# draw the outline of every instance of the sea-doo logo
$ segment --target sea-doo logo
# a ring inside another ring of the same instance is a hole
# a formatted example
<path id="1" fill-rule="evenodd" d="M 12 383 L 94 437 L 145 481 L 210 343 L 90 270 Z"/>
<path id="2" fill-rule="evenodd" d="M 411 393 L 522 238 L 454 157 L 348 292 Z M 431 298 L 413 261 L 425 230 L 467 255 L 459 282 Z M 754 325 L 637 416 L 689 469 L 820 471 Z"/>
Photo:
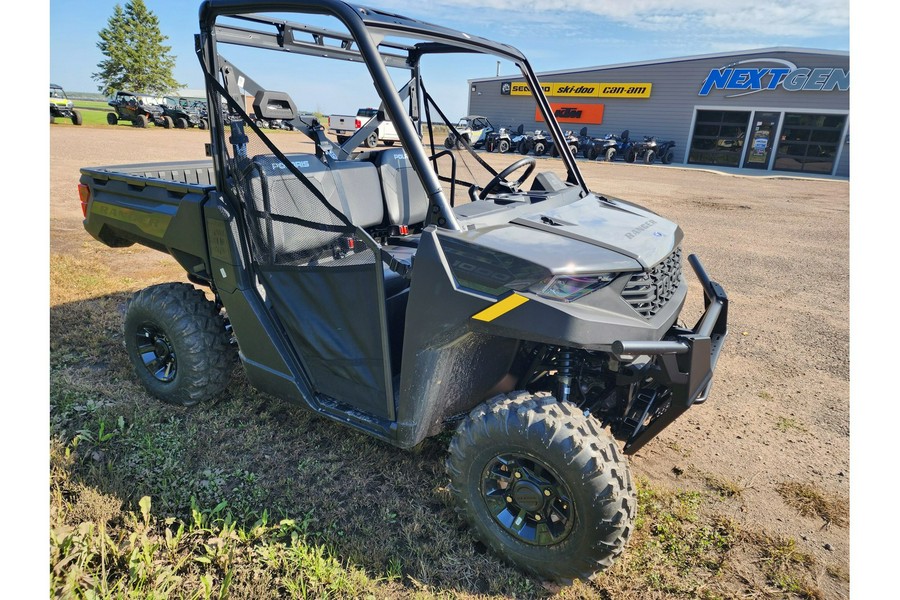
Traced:
<path id="1" fill-rule="evenodd" d="M 588 98 L 650 98 L 652 83 L 564 82 L 541 83 L 541 88 L 546 96 Z M 520 96 L 531 95 L 531 88 L 525 82 L 501 82 L 501 95 Z"/>
<path id="2" fill-rule="evenodd" d="M 739 61 L 720 69 L 711 69 L 702 84 L 699 92 L 699 96 L 706 96 L 714 89 L 738 91 L 725 97 L 736 97 L 780 88 L 787 91 L 849 91 L 849 73 L 840 68 L 798 68 L 795 64 L 785 60 L 770 58 Z M 770 62 L 780 66 L 763 68 L 739 68 L 740 64 Z"/>

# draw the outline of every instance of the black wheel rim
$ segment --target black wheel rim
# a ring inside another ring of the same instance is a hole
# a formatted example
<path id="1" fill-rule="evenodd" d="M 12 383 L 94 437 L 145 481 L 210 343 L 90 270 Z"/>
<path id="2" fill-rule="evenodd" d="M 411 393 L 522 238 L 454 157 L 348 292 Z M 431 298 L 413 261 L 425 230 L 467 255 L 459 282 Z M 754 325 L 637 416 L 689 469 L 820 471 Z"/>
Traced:
<path id="1" fill-rule="evenodd" d="M 177 374 L 177 364 L 175 351 L 167 336 L 156 326 L 152 324 L 144 324 L 136 330 L 135 337 L 137 352 L 147 371 L 157 380 L 164 383 L 168 383 L 174 380 Z"/>
<path id="2" fill-rule="evenodd" d="M 548 467 L 541 462 L 529 456 L 517 454 L 503 454 L 492 459 L 485 467 L 482 478 L 481 493 L 489 512 L 496 523 L 507 533 L 519 541 L 535 546 L 550 546 L 560 543 L 568 537 L 574 525 L 574 508 L 570 491 L 563 481 Z"/>

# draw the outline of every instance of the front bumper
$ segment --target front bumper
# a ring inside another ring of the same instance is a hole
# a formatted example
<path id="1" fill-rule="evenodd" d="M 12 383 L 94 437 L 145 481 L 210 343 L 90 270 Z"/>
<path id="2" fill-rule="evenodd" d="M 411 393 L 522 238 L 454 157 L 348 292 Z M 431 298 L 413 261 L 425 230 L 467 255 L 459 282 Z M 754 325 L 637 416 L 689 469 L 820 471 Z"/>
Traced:
<path id="1" fill-rule="evenodd" d="M 704 290 L 705 311 L 693 329 L 685 329 L 673 326 L 661 341 L 653 342 L 635 341 L 615 341 L 612 346 L 612 353 L 619 359 L 628 360 L 641 355 L 656 357 L 652 364 L 652 371 L 643 374 L 651 376 L 655 383 L 667 390 L 666 394 L 654 394 L 635 421 L 636 425 L 627 439 L 624 448 L 625 454 L 633 454 L 692 406 L 703 402 L 707 399 L 712 385 L 713 374 L 727 334 L 727 318 L 728 298 L 723 288 L 709 278 L 698 258 L 693 254 L 687 258 Z"/>

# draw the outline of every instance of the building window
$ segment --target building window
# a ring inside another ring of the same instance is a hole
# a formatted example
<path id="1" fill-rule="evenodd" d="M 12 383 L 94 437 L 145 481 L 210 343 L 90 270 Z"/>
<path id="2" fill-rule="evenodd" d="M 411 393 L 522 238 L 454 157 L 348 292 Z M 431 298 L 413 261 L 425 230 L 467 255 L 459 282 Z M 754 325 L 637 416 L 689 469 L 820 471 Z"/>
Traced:
<path id="1" fill-rule="evenodd" d="M 688 163 L 729 166 L 739 167 L 741 159 L 750 111 L 720 111 L 698 110 L 688 159 Z"/>
<path id="2" fill-rule="evenodd" d="M 836 156 L 847 115 L 831 115 L 796 113 L 786 113 L 774 165 L 775 170 L 821 173 L 832 173 Z"/>

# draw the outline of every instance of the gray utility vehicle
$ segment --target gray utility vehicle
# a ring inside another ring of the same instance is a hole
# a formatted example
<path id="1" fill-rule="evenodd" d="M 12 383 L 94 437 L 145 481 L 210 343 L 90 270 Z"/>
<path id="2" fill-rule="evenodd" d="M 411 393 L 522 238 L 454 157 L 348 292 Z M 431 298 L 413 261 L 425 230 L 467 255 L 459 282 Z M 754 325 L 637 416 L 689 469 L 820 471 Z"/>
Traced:
<path id="1" fill-rule="evenodd" d="M 124 333 L 127 353 L 147 391 L 167 402 L 189 406 L 214 396 L 228 384 L 232 335 L 249 380 L 264 392 L 296 401 L 321 415 L 407 450 L 446 430 L 454 430 L 446 465 L 453 498 L 476 536 L 496 553 L 527 571 L 561 581 L 590 577 L 622 553 L 636 517 L 636 494 L 626 455 L 635 452 L 693 405 L 706 400 L 726 333 L 727 297 L 694 257 L 682 256 L 682 229 L 665 218 L 633 204 L 590 192 L 527 59 L 513 47 L 407 18 L 333 0 L 285 0 L 273 3 L 209 0 L 202 4 L 196 45 L 212 106 L 228 103 L 228 120 L 218 111 L 211 115 L 211 161 L 83 168 L 80 191 L 89 234 L 113 248 L 139 243 L 172 254 L 194 284 L 210 289 L 214 302 L 187 282 L 157 285 L 136 293 L 126 308 Z M 427 88 L 420 66 L 442 57 L 454 66 L 476 53 L 518 64 L 561 154 L 560 173 L 533 173 L 534 157 L 493 155 L 492 162 L 515 161 L 498 172 L 476 152 L 443 149 L 444 129 L 460 134 Z M 266 89 L 222 55 L 223 49 L 246 55 L 248 64 L 260 64 L 257 54 L 301 65 L 265 69 L 291 84 L 311 77 L 307 62 L 346 59 L 376 90 L 383 103 L 376 116 L 338 147 L 315 119 L 304 123 L 309 153 L 299 153 L 302 131 L 270 136 L 255 125 L 256 118 L 289 118 L 297 113 L 289 94 Z M 682 271 L 685 259 L 693 267 L 707 300 L 703 315 L 692 329 L 676 324 L 688 290 Z M 402 147 L 354 152 L 360 142 L 388 117 L 396 126 Z M 244 93 L 254 94 L 254 115 L 245 113 Z M 460 172 L 490 180 L 483 185 L 457 176 Z M 457 202 L 458 190 L 466 190 L 471 202 Z"/>

